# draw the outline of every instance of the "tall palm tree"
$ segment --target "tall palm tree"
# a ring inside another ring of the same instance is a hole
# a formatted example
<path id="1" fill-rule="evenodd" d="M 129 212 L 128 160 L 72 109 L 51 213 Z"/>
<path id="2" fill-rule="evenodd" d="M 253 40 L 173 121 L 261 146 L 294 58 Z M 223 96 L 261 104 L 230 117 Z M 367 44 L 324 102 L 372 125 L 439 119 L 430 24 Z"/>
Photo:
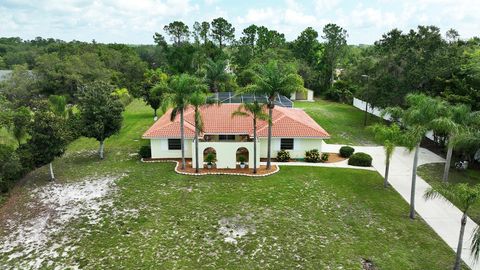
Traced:
<path id="1" fill-rule="evenodd" d="M 195 164 L 196 165 L 195 172 L 198 173 L 199 171 L 199 153 L 198 141 L 199 133 L 203 131 L 203 120 L 201 116 L 200 109 L 203 105 L 209 104 L 207 95 L 205 92 L 209 89 L 205 84 L 203 87 L 199 87 L 189 98 L 189 102 L 194 108 L 195 135 L 195 155 L 196 159 Z M 200 88 L 205 88 L 201 90 Z"/>
<path id="2" fill-rule="evenodd" d="M 162 109 L 166 106 L 173 106 L 171 114 L 171 121 L 175 121 L 174 120 L 179 113 L 180 117 L 180 126 L 181 140 L 182 170 L 185 170 L 185 150 L 184 143 L 185 145 L 184 122 L 184 111 L 188 106 L 190 102 L 190 98 L 192 94 L 198 91 L 202 92 L 205 91 L 206 87 L 205 83 L 200 79 L 194 76 L 187 74 L 183 74 L 179 75 L 172 76 L 172 77 L 168 85 L 164 84 L 165 92 Z"/>
<path id="3" fill-rule="evenodd" d="M 461 255 L 465 228 L 469 211 L 472 207 L 480 201 L 480 185 L 470 186 L 465 183 L 453 185 L 451 184 L 444 184 L 436 186 L 427 190 L 424 195 L 425 199 L 431 199 L 438 198 L 449 201 L 456 205 L 462 212 L 461 225 L 459 238 L 457 246 L 456 257 L 453 270 L 461 270 Z M 472 240 L 472 252 L 475 256 L 477 258 L 480 252 L 480 232 L 478 226 Z"/>
<path id="4" fill-rule="evenodd" d="M 448 181 L 449 170 L 451 165 L 451 161 L 453 150 L 456 145 L 460 146 L 466 143 L 465 140 L 470 140 L 469 136 L 474 135 L 469 132 L 469 126 L 476 126 L 480 125 L 480 114 L 471 111 L 470 107 L 463 104 L 450 106 L 448 112 L 449 112 L 448 116 L 439 118 L 433 121 L 433 129 L 437 132 L 448 135 L 448 148 L 446 157 L 446 161 L 444 169 L 443 179 L 444 183 Z M 462 136 L 459 136 L 461 132 Z"/>
<path id="5" fill-rule="evenodd" d="M 384 181 L 384 185 L 385 189 L 389 185 L 388 178 L 389 174 L 390 160 L 396 147 L 403 142 L 403 134 L 399 126 L 395 123 L 389 126 L 378 124 L 371 126 L 371 128 L 375 134 L 375 137 L 379 140 L 383 142 L 383 144 L 386 156 L 386 164 Z"/>
<path id="6" fill-rule="evenodd" d="M 240 105 L 236 111 L 232 113 L 232 117 L 235 116 L 251 117 L 253 121 L 253 126 L 254 148 L 254 158 L 253 173 L 256 174 L 257 172 L 257 163 L 256 159 L 257 155 L 257 121 L 260 120 L 271 122 L 271 118 L 264 112 L 264 105 L 257 102 L 259 101 L 255 101 L 252 103 L 245 103 Z"/>
<path id="7" fill-rule="evenodd" d="M 389 108 L 385 109 L 385 113 L 389 113 L 401 118 L 402 123 L 406 130 L 404 143 L 410 151 L 415 150 L 413 164 L 411 186 L 410 207 L 410 211 L 409 215 L 411 219 L 415 219 L 415 201 L 416 179 L 416 175 L 418 163 L 418 156 L 420 148 L 420 144 L 422 140 L 426 135 L 428 131 L 434 129 L 434 120 L 443 117 L 447 115 L 448 109 L 446 102 L 440 100 L 440 99 L 427 96 L 423 94 L 409 94 L 406 98 L 407 109 L 403 110 L 397 107 Z"/>
<path id="8" fill-rule="evenodd" d="M 255 69 L 253 80 L 253 84 L 249 84 L 243 91 L 266 95 L 267 99 L 267 106 L 269 119 L 272 119 L 273 109 L 275 105 L 275 99 L 280 95 L 289 96 L 297 91 L 306 92 L 306 91 L 302 77 L 297 74 L 295 68 L 291 65 L 282 65 L 275 61 L 271 61 L 264 65 L 258 65 Z M 271 150 L 272 128 L 273 123 L 269 120 L 268 127 L 267 158 L 267 169 L 271 169 Z"/>
<path id="9" fill-rule="evenodd" d="M 214 61 L 212 59 L 208 59 L 206 63 L 204 64 L 205 72 L 205 82 L 209 85 L 210 91 L 214 92 L 218 92 L 219 88 L 222 83 L 226 83 L 229 79 L 230 77 L 228 73 L 226 71 L 227 66 L 227 62 L 226 60 L 222 60 Z"/>

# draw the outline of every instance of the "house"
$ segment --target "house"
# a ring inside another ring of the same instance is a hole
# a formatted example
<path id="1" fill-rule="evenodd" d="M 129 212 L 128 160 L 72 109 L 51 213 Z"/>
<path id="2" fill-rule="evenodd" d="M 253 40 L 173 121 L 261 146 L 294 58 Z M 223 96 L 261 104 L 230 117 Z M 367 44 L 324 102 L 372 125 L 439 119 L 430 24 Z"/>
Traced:
<path id="1" fill-rule="evenodd" d="M 239 155 L 245 156 L 248 167 L 252 168 L 254 157 L 257 161 L 257 167 L 261 158 L 267 158 L 267 145 L 268 123 L 264 121 L 257 122 L 257 143 L 253 139 L 253 125 L 251 117 L 238 116 L 232 117 L 232 113 L 238 109 L 239 104 L 229 103 L 225 104 L 208 106 L 201 109 L 201 114 L 203 121 L 203 130 L 199 138 L 199 164 L 203 164 L 205 155 L 213 152 L 216 156 L 216 168 L 236 168 Z M 301 109 L 274 106 L 272 120 L 273 124 L 272 133 L 272 157 L 276 157 L 276 153 L 281 150 L 289 151 L 292 158 L 303 158 L 306 151 L 314 149 L 321 151 L 322 140 L 329 138 L 329 134 Z M 150 139 L 152 158 L 181 158 L 180 122 L 178 115 L 172 122 L 170 118 L 171 109 L 161 117 L 144 133 L 143 138 Z M 194 136 L 195 132 L 194 121 L 194 108 L 188 108 L 184 114 L 185 154 L 186 158 L 192 158 L 192 166 L 195 166 L 195 151 Z M 253 155 L 254 142 L 257 144 L 257 157 Z"/>
<path id="2" fill-rule="evenodd" d="M 295 101 L 308 101 L 313 102 L 314 100 L 314 91 L 309 89 L 306 89 L 306 92 L 297 92 L 293 93 L 290 97 L 290 100 Z"/>

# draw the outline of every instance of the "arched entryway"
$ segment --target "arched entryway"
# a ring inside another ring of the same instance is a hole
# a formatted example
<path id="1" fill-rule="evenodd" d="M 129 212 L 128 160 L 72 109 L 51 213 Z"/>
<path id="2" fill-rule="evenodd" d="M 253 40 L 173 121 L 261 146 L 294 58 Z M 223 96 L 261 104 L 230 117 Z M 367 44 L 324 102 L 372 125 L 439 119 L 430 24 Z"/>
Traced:
<path id="1" fill-rule="evenodd" d="M 213 167 L 215 163 L 217 160 L 217 154 L 216 150 L 212 147 L 208 147 L 204 149 L 203 154 L 204 166 L 208 167 L 206 168 Z"/>
<path id="2" fill-rule="evenodd" d="M 236 161 L 237 161 L 239 166 L 244 167 L 248 167 L 249 163 L 249 153 L 248 149 L 244 147 L 241 147 L 237 149 L 236 154 Z"/>

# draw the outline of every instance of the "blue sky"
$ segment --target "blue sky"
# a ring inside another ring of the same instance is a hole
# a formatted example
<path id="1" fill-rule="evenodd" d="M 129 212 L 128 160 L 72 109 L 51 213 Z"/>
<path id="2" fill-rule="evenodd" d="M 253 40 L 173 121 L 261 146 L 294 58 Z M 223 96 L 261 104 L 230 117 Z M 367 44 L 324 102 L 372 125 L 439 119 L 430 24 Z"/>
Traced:
<path id="1" fill-rule="evenodd" d="M 237 37 L 242 29 L 251 24 L 263 25 L 284 33 L 289 41 L 295 39 L 302 30 L 310 25 L 320 32 L 325 23 L 334 22 L 348 30 L 350 44 L 370 44 L 379 39 L 382 34 L 394 28 L 398 28 L 405 31 L 420 25 L 438 25 L 443 33 L 452 28 L 458 30 L 462 38 L 480 36 L 480 0 L 405 0 L 401 1 L 385 0 L 358 1 L 346 0 L 321 0 L 303 1 L 287 0 L 275 1 L 271 0 L 265 1 L 239 0 L 233 1 L 219 0 L 47 0 L 0 0 L 0 36 L 18 36 L 25 39 L 30 39 L 37 36 L 58 38 L 69 41 L 73 40 L 126 43 L 135 44 L 153 44 L 152 36 L 154 32 L 163 32 L 163 26 L 174 20 L 182 20 L 190 26 L 196 21 L 210 21 L 214 18 L 222 16 L 231 22 L 236 28 Z"/>

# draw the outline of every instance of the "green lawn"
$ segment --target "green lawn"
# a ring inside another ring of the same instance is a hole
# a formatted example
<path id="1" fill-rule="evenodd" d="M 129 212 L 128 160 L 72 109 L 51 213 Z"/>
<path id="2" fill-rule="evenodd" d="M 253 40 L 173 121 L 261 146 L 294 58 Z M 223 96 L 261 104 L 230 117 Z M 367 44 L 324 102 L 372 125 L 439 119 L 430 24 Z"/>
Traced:
<path id="1" fill-rule="evenodd" d="M 314 102 L 295 102 L 293 107 L 302 108 L 320 125 L 331 135 L 331 139 L 326 141 L 328 143 L 358 145 L 366 145 L 379 144 L 375 141 L 373 133 L 364 127 L 364 112 L 350 105 L 323 100 L 318 99 Z M 367 123 L 369 125 L 381 121 L 381 119 L 375 116 L 369 116 Z"/>
<path id="2" fill-rule="evenodd" d="M 419 167 L 417 173 L 420 176 L 426 181 L 433 185 L 443 183 L 442 181 L 444 169 L 444 163 L 434 163 L 432 164 L 426 164 Z M 480 170 L 475 170 L 469 169 L 465 171 L 461 170 L 457 170 L 452 168 L 449 174 L 449 183 L 467 183 L 473 185 L 480 184 Z M 470 218 L 476 222 L 480 224 L 480 205 L 474 205 L 472 209 L 470 209 Z"/>
<path id="3" fill-rule="evenodd" d="M 4 252 L 0 249 L 0 268 L 32 268 L 31 262 L 41 262 L 37 266 L 48 269 L 76 266 L 86 269 L 201 269 L 362 269 L 362 259 L 370 259 L 380 269 L 451 269 L 455 253 L 419 218 L 414 221 L 408 219 L 408 205 L 394 190 L 382 188 L 382 179 L 377 173 L 370 171 L 331 168 L 299 167 L 282 167 L 279 173 L 263 178 L 220 176 L 191 177 L 174 173 L 173 164 L 159 163 L 142 163 L 133 154 L 142 143 L 139 139 L 144 130 L 152 123 L 151 111 L 137 101 L 129 105 L 122 133 L 107 141 L 106 159 L 100 162 L 95 154 L 97 143 L 91 140 L 81 139 L 72 144 L 67 154 L 54 162 L 58 183 L 49 183 L 47 168 L 40 168 L 29 175 L 24 186 L 17 188 L 0 210 L 0 241 L 9 233 L 31 226 L 42 245 L 29 251 L 22 248 L 29 243 L 24 241 L 12 251 Z M 90 200 L 77 212 L 71 210 L 79 198 L 58 190 L 86 190 L 87 197 L 102 190 L 85 189 L 86 183 L 98 181 L 106 177 L 118 178 L 111 192 L 102 197 Z M 41 189 L 52 190 L 64 197 L 73 197 L 72 204 L 66 203 L 64 211 L 76 214 L 66 221 L 54 213 L 59 210 L 41 203 L 48 200 L 54 206 L 57 202 L 44 196 L 41 200 L 37 197 Z M 41 216 L 51 215 L 53 221 L 43 229 Z M 46 231 L 52 231 L 44 241 L 41 236 Z M 11 226 L 19 222 L 20 226 Z"/>

